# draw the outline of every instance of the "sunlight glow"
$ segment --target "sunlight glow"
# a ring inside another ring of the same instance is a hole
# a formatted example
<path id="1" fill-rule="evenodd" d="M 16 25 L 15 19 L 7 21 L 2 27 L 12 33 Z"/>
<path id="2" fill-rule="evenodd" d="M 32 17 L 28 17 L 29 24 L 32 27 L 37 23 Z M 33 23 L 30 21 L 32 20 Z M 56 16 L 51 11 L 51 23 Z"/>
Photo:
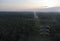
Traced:
<path id="1" fill-rule="evenodd" d="M 44 6 L 47 8 L 51 7 L 55 7 L 57 4 L 57 0 L 43 0 L 42 5 L 43 3 L 43 7 Z"/>
<path id="2" fill-rule="evenodd" d="M 0 0 L 0 11 L 1 9 L 4 10 L 2 9 L 11 10 L 15 10 L 28 9 L 38 9 L 47 8 L 59 6 L 58 7 L 60 6 L 60 1 L 58 0 Z"/>

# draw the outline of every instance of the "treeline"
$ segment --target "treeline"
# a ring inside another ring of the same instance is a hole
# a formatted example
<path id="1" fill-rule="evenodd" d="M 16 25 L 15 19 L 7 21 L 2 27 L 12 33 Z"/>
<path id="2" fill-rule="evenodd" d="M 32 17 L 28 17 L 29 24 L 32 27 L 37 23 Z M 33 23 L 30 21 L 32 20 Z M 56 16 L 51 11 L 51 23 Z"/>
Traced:
<path id="1" fill-rule="evenodd" d="M 44 13 L 40 12 L 37 12 L 37 14 L 39 17 L 40 21 L 40 25 L 49 25 L 50 27 L 50 38 L 55 41 L 60 41 L 60 13 L 56 12 L 48 12 Z"/>
<path id="2" fill-rule="evenodd" d="M 39 41 L 40 37 L 39 34 L 41 33 L 39 32 L 40 28 L 35 26 L 38 24 L 35 25 L 35 22 L 37 21 L 35 21 L 33 12 L 0 12 L 0 41 Z M 50 27 L 50 35 L 52 39 L 56 39 L 56 41 L 59 37 L 60 39 L 59 35 L 60 31 L 59 32 L 60 26 L 60 13 L 55 13 L 51 12 L 45 13 L 37 12 L 37 14 L 39 18 L 40 22 L 39 22 L 41 27 L 41 25 L 49 25 Z"/>
<path id="3" fill-rule="evenodd" d="M 32 37 L 34 35 L 33 32 L 34 32 L 32 28 L 34 27 L 34 17 L 33 13 L 20 13 L 16 12 L 18 13 L 14 12 L 10 13 L 12 12 L 7 13 L 9 12 L 1 12 L 0 15 L 0 41 L 28 41 L 30 36 Z"/>

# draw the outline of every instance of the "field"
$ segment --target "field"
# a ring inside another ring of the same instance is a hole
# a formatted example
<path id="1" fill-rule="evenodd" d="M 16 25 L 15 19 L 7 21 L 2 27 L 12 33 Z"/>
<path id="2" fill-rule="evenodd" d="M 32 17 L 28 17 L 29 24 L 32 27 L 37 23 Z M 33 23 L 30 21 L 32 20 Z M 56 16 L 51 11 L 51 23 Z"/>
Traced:
<path id="1" fill-rule="evenodd" d="M 0 12 L 0 41 L 39 41 L 40 39 L 40 33 L 39 35 L 40 31 L 39 32 L 40 28 L 41 27 L 38 27 L 40 26 L 43 25 L 49 25 L 50 26 L 50 30 L 49 34 L 50 32 L 50 37 L 53 41 L 57 41 L 60 40 L 60 13 L 54 12 L 56 13 L 52 12 L 45 13 L 41 12 L 36 12 L 37 15 L 39 19 L 39 23 L 38 21 L 39 24 L 37 24 L 35 23 L 37 22 L 34 17 L 34 13 L 32 12 Z M 39 26 L 36 26 L 38 25 L 39 25 Z"/>

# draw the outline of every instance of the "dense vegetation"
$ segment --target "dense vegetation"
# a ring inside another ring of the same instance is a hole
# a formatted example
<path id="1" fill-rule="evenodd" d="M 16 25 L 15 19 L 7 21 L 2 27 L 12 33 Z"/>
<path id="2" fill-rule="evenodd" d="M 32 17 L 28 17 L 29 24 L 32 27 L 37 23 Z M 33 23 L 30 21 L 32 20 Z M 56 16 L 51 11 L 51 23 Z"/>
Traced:
<path id="1" fill-rule="evenodd" d="M 39 39 L 40 36 L 39 35 L 40 32 L 39 31 L 40 28 L 35 26 L 40 25 L 40 26 L 43 25 L 49 25 L 50 27 L 50 35 L 52 39 L 56 39 L 60 38 L 59 36 L 60 34 L 59 35 L 60 31 L 59 32 L 60 28 L 60 13 L 52 13 L 54 12 L 49 13 L 45 13 L 37 12 L 37 14 L 39 18 L 39 24 L 36 24 L 34 23 L 38 21 L 35 21 L 33 12 L 0 12 L 0 41 L 39 41 L 40 37 Z"/>
<path id="2" fill-rule="evenodd" d="M 50 38 L 55 41 L 60 41 L 60 13 L 54 12 L 49 12 L 45 13 L 39 12 L 36 14 L 38 14 L 40 21 L 40 25 L 49 25 L 50 27 Z"/>
<path id="3" fill-rule="evenodd" d="M 0 32 L 1 36 L 0 40 L 5 41 L 32 41 L 32 39 L 31 38 L 35 36 L 37 35 L 35 35 L 36 33 L 34 29 L 34 25 L 35 25 L 33 12 L 0 12 Z M 35 27 L 35 29 L 36 29 L 36 28 Z"/>

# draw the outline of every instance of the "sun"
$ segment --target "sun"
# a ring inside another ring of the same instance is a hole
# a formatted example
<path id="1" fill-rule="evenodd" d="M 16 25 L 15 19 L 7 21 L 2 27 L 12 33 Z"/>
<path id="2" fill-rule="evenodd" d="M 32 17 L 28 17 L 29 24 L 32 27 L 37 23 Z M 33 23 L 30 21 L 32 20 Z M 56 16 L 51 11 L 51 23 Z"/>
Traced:
<path id="1" fill-rule="evenodd" d="M 46 6 L 46 8 L 53 7 L 55 7 L 57 4 L 57 0 L 43 0 L 43 4 L 42 2 L 43 6 Z"/>
<path id="2" fill-rule="evenodd" d="M 46 4 L 46 8 L 55 7 L 55 5 L 53 4 Z"/>

